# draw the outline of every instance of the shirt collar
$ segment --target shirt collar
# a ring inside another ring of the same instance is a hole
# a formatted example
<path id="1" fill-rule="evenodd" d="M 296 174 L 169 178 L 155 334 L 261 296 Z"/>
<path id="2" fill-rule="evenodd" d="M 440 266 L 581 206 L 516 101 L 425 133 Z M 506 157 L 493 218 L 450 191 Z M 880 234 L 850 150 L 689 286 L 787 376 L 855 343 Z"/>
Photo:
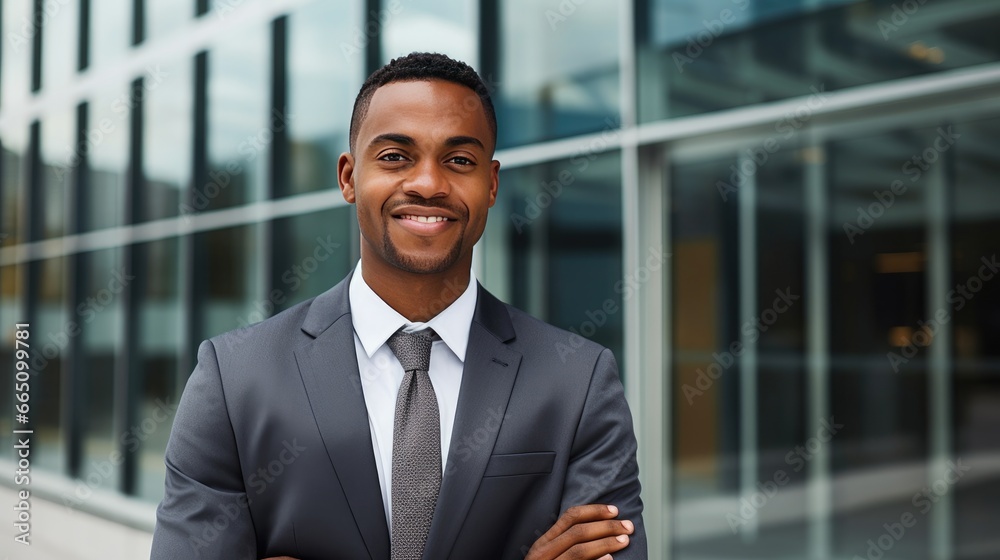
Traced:
<path id="1" fill-rule="evenodd" d="M 353 327 L 369 359 L 401 326 L 410 332 L 428 327 L 432 328 L 455 355 L 464 363 L 472 321 L 478 297 L 476 276 L 471 271 L 468 285 L 458 298 L 445 309 L 426 322 L 410 322 L 379 297 L 363 279 L 361 262 L 359 261 L 353 274 L 349 287 L 349 297 Z"/>

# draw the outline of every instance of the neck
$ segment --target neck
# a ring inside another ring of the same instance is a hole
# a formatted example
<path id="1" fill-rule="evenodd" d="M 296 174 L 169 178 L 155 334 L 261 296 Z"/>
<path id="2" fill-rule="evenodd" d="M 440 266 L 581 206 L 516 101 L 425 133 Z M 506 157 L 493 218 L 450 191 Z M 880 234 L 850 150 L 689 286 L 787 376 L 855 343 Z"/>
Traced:
<path id="1" fill-rule="evenodd" d="M 384 301 L 397 312 L 411 322 L 426 322 L 448 307 L 464 293 L 470 283 L 471 257 L 461 259 L 453 267 L 440 273 L 422 274 L 407 272 L 375 258 L 368 258 L 363 250 L 361 257 L 362 269 L 362 276 L 367 285 Z"/>

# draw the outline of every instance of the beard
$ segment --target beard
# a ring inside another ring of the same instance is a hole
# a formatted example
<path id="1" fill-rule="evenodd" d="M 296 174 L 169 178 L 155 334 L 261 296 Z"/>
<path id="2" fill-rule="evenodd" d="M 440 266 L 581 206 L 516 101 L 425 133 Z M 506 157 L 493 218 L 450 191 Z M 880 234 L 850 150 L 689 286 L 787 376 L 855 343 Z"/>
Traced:
<path id="1" fill-rule="evenodd" d="M 386 206 L 382 217 L 383 221 L 382 235 L 380 251 L 386 262 L 404 271 L 417 274 L 433 274 L 445 271 L 456 264 L 462 255 L 462 248 L 469 217 L 468 210 L 462 207 L 447 205 L 435 200 L 423 200 L 407 198 Z M 446 253 L 423 257 L 402 252 L 395 244 L 389 234 L 389 223 L 396 218 L 392 217 L 393 209 L 407 204 L 431 208 L 440 208 L 448 210 L 452 215 L 459 216 L 455 226 L 460 228 L 456 240 Z"/>
<path id="2" fill-rule="evenodd" d="M 383 228 L 382 247 L 382 253 L 386 261 L 397 268 L 414 274 L 435 274 L 448 270 L 461 258 L 462 250 L 462 242 L 464 238 L 464 222 L 460 221 L 458 225 L 461 229 L 457 238 L 450 249 L 444 254 L 439 256 L 421 257 L 404 254 L 399 250 L 390 237 L 388 227 Z M 390 220 L 395 219 L 389 216 Z"/>

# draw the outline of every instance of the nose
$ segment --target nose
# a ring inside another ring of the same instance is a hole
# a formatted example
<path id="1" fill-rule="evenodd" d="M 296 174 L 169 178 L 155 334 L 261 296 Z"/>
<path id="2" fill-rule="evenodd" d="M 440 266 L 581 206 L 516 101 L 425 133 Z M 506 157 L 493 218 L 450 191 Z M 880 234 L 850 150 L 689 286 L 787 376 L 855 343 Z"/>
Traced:
<path id="1" fill-rule="evenodd" d="M 404 193 L 413 196 L 417 196 L 427 199 L 447 196 L 450 192 L 450 187 L 441 164 L 432 158 L 423 158 L 413 166 L 412 171 L 403 186 Z"/>

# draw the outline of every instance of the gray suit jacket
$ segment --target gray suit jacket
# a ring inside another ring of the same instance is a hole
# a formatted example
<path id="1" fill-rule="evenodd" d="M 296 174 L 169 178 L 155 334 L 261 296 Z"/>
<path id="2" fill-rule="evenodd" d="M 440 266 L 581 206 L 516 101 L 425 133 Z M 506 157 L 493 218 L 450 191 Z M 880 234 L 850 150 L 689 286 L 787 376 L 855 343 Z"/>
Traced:
<path id="1" fill-rule="evenodd" d="M 304 560 L 360 559 L 389 560 L 390 543 L 356 356 L 348 294 L 349 276 L 329 291 L 260 323 L 210 339 L 200 346 L 198 363 L 182 395 L 166 451 L 165 497 L 158 507 L 151 559 L 159 560 L 196 558 L 238 560 L 287 555 Z M 633 426 L 613 355 L 608 349 L 542 322 L 501 302 L 479 285 L 450 450 L 424 558 L 428 560 L 520 559 L 569 505 L 606 502 L 620 507 L 620 518 L 633 520 L 637 526 L 628 548 L 614 555 L 617 560 L 643 559 L 647 556 Z"/>

